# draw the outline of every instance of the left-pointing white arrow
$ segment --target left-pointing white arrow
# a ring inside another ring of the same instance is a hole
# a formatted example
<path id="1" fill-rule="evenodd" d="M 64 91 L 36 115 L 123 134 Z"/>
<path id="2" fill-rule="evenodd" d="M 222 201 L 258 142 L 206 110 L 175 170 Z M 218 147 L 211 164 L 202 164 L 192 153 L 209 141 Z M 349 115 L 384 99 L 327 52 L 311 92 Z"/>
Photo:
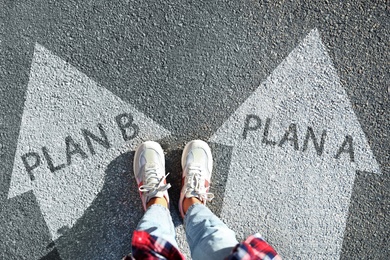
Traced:
<path id="1" fill-rule="evenodd" d="M 104 88 L 100 87 L 92 80 L 72 66 L 59 58 L 40 45 L 36 44 L 31 70 L 13 170 L 11 184 L 9 192 L 9 198 L 16 196 L 32 189 L 37 198 L 43 215 L 54 240 L 61 235 L 56 231 L 65 226 L 72 227 L 76 220 L 81 217 L 103 186 L 105 169 L 111 161 L 122 153 L 134 149 L 136 145 L 144 140 L 161 139 L 171 133 Z"/>

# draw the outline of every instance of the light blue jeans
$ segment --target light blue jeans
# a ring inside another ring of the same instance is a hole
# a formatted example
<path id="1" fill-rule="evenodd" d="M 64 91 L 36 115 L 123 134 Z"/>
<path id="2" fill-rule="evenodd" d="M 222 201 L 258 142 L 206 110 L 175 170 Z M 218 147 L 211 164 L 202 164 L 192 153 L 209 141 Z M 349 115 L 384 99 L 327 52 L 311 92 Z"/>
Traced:
<path id="1" fill-rule="evenodd" d="M 184 220 L 186 235 L 190 249 L 192 259 L 223 259 L 229 255 L 232 250 L 238 243 L 234 232 L 230 229 L 216 216 L 205 206 L 201 204 L 193 204 L 187 211 Z M 175 230 L 169 210 L 163 206 L 156 204 L 149 207 L 140 221 L 136 230 L 142 230 L 146 231 L 152 235 L 163 238 L 168 241 L 177 248 L 178 248 L 175 236 Z"/>

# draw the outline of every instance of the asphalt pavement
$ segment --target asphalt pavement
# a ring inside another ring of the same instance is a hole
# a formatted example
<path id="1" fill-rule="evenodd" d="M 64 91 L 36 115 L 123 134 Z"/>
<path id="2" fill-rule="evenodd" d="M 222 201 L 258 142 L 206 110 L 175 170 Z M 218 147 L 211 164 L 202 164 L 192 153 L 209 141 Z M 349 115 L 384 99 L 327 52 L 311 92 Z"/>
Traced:
<path id="1" fill-rule="evenodd" d="M 390 184 L 389 99 L 390 11 L 387 1 L 61 1 L 13 1 L 1 0 L 0 8 L 0 259 L 119 259 L 130 252 L 131 234 L 143 213 L 132 169 L 132 161 L 135 147 L 144 140 L 159 140 L 166 153 L 166 169 L 169 175 L 172 214 L 180 249 L 189 257 L 190 255 L 177 205 L 181 171 L 180 156 L 185 143 L 194 139 L 206 140 L 212 149 L 214 160 L 212 191 L 217 196 L 208 207 L 235 231 L 239 241 L 254 232 L 262 234 L 285 259 L 390 259 Z"/>

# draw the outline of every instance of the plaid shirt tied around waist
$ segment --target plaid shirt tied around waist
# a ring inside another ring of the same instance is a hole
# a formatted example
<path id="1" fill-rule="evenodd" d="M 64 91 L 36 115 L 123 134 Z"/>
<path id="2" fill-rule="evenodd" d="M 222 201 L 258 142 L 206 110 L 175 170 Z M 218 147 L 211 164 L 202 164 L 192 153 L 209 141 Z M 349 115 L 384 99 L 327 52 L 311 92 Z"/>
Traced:
<path id="1" fill-rule="evenodd" d="M 179 250 L 166 240 L 152 235 L 144 231 L 134 231 L 132 241 L 132 253 L 124 258 L 124 260 L 137 259 L 143 259 L 147 260 L 158 259 L 179 259 L 185 259 L 184 255 Z M 249 237 L 243 242 L 236 245 L 229 256 L 224 259 L 231 260 L 281 260 L 281 258 L 273 248 L 265 240 L 264 241 L 258 233 Z"/>

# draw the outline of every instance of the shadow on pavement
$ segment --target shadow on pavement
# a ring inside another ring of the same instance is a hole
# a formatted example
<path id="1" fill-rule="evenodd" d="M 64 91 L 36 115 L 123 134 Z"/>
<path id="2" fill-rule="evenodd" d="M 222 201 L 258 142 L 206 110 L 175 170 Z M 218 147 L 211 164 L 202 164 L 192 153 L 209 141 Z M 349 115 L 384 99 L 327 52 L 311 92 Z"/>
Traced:
<path id="1" fill-rule="evenodd" d="M 128 152 L 118 157 L 109 164 L 106 171 L 104 186 L 91 205 L 72 228 L 60 230 L 65 234 L 47 247 L 52 248 L 51 252 L 40 260 L 81 259 L 120 259 L 131 251 L 131 236 L 143 213 L 135 179 L 133 175 L 133 164 L 134 152 Z M 230 147 L 211 145 L 214 158 L 214 167 L 211 191 L 215 193 L 215 199 L 207 205 L 216 215 L 220 214 L 230 161 Z M 171 210 L 177 211 L 179 217 L 178 204 L 181 182 L 181 149 L 172 150 L 164 149 L 169 151 L 165 154 L 166 172 L 171 174 L 166 179 L 172 186 L 169 191 L 171 203 Z M 175 226 L 182 225 L 181 219 L 174 221 Z"/>
<path id="2" fill-rule="evenodd" d="M 130 252 L 131 246 L 131 235 L 143 213 L 135 180 L 133 176 L 132 164 L 134 155 L 134 152 L 128 152 L 118 157 L 109 164 L 106 171 L 104 186 L 91 205 L 73 227 L 67 230 L 61 230 L 65 233 L 51 245 L 56 247 L 47 255 L 41 259 L 119 259 Z"/>

